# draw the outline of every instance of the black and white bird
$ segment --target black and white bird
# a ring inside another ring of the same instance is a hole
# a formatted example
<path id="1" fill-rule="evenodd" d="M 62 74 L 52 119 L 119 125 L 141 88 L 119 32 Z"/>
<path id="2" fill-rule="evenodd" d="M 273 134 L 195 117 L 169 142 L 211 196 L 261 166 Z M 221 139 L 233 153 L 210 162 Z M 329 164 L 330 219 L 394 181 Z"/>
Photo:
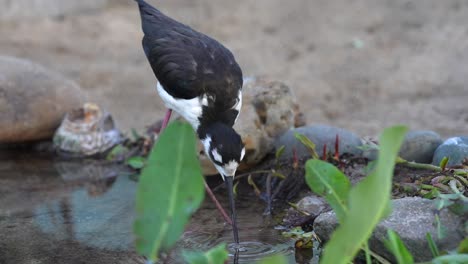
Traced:
<path id="1" fill-rule="evenodd" d="M 227 184 L 231 208 L 231 216 L 235 242 L 238 243 L 235 208 L 233 196 L 232 183 L 237 168 L 244 156 L 245 149 L 239 134 L 232 128 L 239 115 L 242 104 L 242 89 L 243 81 L 242 72 L 233 55 L 229 50 L 217 41 L 165 15 L 143 0 L 137 0 L 139 7 L 144 35 L 142 43 L 144 51 L 153 70 L 158 80 L 157 91 L 168 109 L 163 125 L 163 129 L 168 123 L 172 109 L 184 117 L 193 127 L 204 146 L 205 152 Z"/>

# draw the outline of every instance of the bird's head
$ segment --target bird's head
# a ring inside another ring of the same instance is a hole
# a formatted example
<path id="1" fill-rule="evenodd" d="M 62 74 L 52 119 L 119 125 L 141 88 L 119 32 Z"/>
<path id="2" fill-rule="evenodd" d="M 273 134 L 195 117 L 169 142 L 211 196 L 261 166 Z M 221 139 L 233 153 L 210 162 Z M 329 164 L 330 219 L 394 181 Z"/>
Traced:
<path id="1" fill-rule="evenodd" d="M 245 154 L 245 148 L 240 136 L 233 128 L 222 123 L 216 123 L 207 127 L 205 136 L 202 140 L 206 154 L 213 163 L 223 179 L 226 177 L 233 177 L 237 169 Z"/>

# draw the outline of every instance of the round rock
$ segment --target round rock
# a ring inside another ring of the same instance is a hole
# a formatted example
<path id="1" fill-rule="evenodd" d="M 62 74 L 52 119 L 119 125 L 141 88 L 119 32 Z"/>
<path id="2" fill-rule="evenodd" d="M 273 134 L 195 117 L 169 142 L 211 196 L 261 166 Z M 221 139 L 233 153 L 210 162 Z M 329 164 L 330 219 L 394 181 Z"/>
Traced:
<path id="1" fill-rule="evenodd" d="M 84 97 L 78 85 L 73 82 L 66 79 L 59 74 L 32 62 L 12 57 L 0 56 L 0 128 L 0 144 L 5 143 L 18 143 L 37 140 L 50 139 L 59 125 L 66 112 L 78 107 L 84 103 Z"/>
<path id="2" fill-rule="evenodd" d="M 298 209 L 304 212 L 307 212 L 308 214 L 317 216 L 329 208 L 328 204 L 326 202 L 323 198 L 313 195 L 309 196 L 307 196 L 301 199 L 297 204 Z"/>
<path id="3" fill-rule="evenodd" d="M 439 134 L 431 131 L 420 130 L 422 131 L 410 131 L 406 136 L 402 145 L 400 149 L 399 156 L 408 161 L 414 161 L 420 163 L 431 163 L 434 153 L 437 148 L 443 141 Z"/>
<path id="4" fill-rule="evenodd" d="M 309 150 L 295 137 L 295 133 L 304 135 L 310 139 L 316 146 L 315 150 L 321 157 L 325 144 L 328 152 L 329 153 L 335 154 L 335 147 L 336 137 L 338 134 L 339 140 L 339 154 L 349 153 L 358 156 L 362 156 L 362 151 L 360 147 L 362 143 L 361 139 L 355 134 L 344 129 L 325 125 L 311 125 L 289 130 L 274 142 L 277 149 L 282 146 L 286 146 L 281 159 L 292 159 L 294 149 L 295 149 L 299 158 L 307 158 L 311 156 Z"/>
<path id="5" fill-rule="evenodd" d="M 431 251 L 427 245 L 426 234 L 429 232 L 440 250 L 453 250 L 464 238 L 464 225 L 465 219 L 453 213 L 447 209 L 443 209 L 439 214 L 439 219 L 445 230 L 446 237 L 439 238 L 437 234 L 437 229 L 435 223 L 434 202 L 430 200 L 417 197 L 408 197 L 400 199 L 392 200 L 393 210 L 390 216 L 378 224 L 370 239 L 370 243 L 372 250 L 386 258 L 392 259 L 392 255 L 385 247 L 384 242 L 387 238 L 387 230 L 391 229 L 398 233 L 412 255 L 417 262 L 432 260 Z M 335 212 L 327 212 L 318 216 L 315 220 L 314 225 L 314 229 L 318 236 L 325 241 L 329 240 L 331 235 L 338 225 Z"/>
<path id="6" fill-rule="evenodd" d="M 433 165 L 439 165 L 441 160 L 445 157 L 449 158 L 447 165 L 450 166 L 460 165 L 464 163 L 464 160 L 468 159 L 468 136 L 460 136 L 458 137 L 453 137 L 448 139 L 441 144 L 435 151 L 434 156 L 432 162 Z"/>

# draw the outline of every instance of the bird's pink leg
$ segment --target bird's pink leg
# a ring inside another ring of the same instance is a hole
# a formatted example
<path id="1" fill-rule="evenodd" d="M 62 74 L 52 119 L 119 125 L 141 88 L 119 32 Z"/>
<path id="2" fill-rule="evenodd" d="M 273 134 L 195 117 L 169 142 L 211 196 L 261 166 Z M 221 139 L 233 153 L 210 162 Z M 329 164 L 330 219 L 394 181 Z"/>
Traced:
<path id="1" fill-rule="evenodd" d="M 225 220 L 226 222 L 232 225 L 232 221 L 227 214 L 217 199 L 214 195 L 212 191 L 204 179 L 204 183 L 205 189 L 211 199 L 215 204 L 217 208 L 218 209 Z M 172 113 L 172 109 L 168 109 L 166 112 L 160 131 L 161 134 L 167 126 L 169 122 Z"/>
<path id="2" fill-rule="evenodd" d="M 226 222 L 231 225 L 233 224 L 231 219 L 227 214 L 219 202 L 210 188 L 206 182 L 207 181 L 204 181 L 205 189 L 211 199 L 215 204 L 217 208 L 220 212 Z"/>
<path id="3" fill-rule="evenodd" d="M 161 132 L 166 128 L 168 124 L 172 113 L 172 109 L 168 109 L 166 112 L 162 125 L 160 130 Z"/>

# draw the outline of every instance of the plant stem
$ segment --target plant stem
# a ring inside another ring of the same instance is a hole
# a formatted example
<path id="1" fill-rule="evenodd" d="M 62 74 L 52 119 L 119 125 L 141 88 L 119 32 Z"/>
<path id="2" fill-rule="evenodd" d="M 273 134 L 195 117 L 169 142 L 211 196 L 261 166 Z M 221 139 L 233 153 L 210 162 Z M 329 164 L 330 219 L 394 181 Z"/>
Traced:
<path id="1" fill-rule="evenodd" d="M 407 161 L 403 159 L 398 159 L 396 163 L 400 165 L 416 169 L 423 169 L 430 170 L 438 172 L 441 172 L 442 170 L 439 166 L 435 166 L 431 164 L 427 164 L 412 162 Z"/>
<path id="2" fill-rule="evenodd" d="M 367 264 L 372 264 L 371 258 L 369 250 L 368 242 L 367 241 L 364 245 L 364 249 L 365 253 L 366 261 Z"/>
<path id="3" fill-rule="evenodd" d="M 385 264 L 391 264 L 391 262 L 390 262 L 381 256 L 369 249 L 368 248 L 369 253 L 372 257 L 380 262 L 380 263 Z"/>
<path id="4" fill-rule="evenodd" d="M 235 176 L 236 179 L 238 179 L 246 177 L 252 174 L 257 174 L 272 173 L 272 171 L 270 170 L 258 170 L 260 171 L 255 171 L 251 172 L 243 173 Z"/>
<path id="5" fill-rule="evenodd" d="M 438 166 L 437 166 L 430 164 L 419 163 L 407 161 L 403 159 L 399 158 L 396 163 L 397 164 L 416 169 L 422 169 L 431 170 L 437 172 L 441 172 L 444 170 Z M 468 175 L 468 170 L 464 169 L 445 169 L 448 171 L 453 171 L 453 174 L 457 175 L 466 176 Z"/>

